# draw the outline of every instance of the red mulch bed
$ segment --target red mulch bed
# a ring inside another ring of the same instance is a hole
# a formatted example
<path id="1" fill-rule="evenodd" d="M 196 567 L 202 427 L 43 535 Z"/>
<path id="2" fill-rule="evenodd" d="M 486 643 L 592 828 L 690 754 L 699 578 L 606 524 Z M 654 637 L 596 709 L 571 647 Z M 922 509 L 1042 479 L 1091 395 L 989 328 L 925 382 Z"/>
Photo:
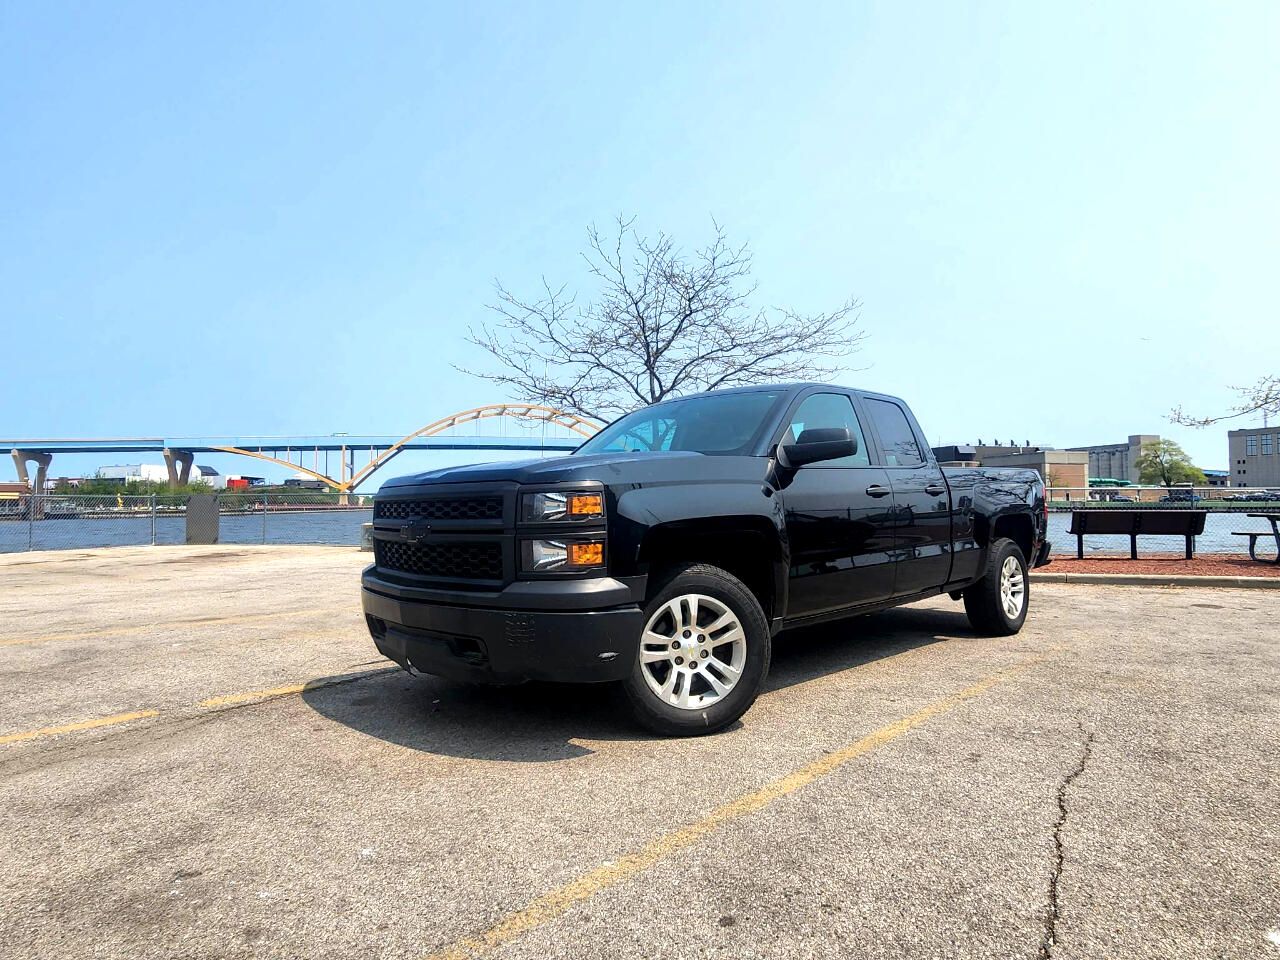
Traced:
<path id="1" fill-rule="evenodd" d="M 1092 556 L 1079 561 L 1074 557 L 1053 556 L 1051 565 L 1043 569 L 1047 572 L 1219 576 L 1280 577 L 1280 565 L 1253 561 L 1246 555 L 1204 554 L 1187 561 L 1182 554 L 1153 554 L 1133 561 L 1126 556 Z"/>

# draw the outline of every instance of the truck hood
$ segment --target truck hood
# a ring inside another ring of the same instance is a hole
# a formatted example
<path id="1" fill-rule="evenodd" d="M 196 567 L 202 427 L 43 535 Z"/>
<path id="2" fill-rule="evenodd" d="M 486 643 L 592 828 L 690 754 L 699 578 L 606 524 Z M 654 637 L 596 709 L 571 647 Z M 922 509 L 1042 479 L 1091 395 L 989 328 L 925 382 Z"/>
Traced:
<path id="1" fill-rule="evenodd" d="M 764 458 L 715 456 L 681 451 L 677 452 L 608 453 L 480 464 L 445 468 L 394 478 L 382 485 L 381 492 L 401 492 L 407 487 L 453 483 L 514 482 L 525 484 L 554 483 L 568 481 L 598 481 L 606 483 L 665 483 L 697 480 L 760 481 L 765 475 L 767 462 Z"/>

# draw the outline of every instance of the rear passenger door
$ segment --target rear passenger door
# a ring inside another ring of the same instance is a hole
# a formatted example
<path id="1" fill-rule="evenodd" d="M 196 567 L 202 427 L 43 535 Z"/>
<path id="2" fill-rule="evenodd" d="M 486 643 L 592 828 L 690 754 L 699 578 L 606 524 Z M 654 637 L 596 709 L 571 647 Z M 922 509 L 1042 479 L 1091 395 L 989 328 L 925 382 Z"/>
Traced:
<path id="1" fill-rule="evenodd" d="M 903 596 L 942 586 L 949 581 L 951 565 L 951 514 L 946 482 L 941 469 L 928 453 L 911 419 L 902 405 L 893 399 L 863 394 L 860 399 L 877 438 L 893 493 L 895 578 L 894 595 Z"/>
<path id="2" fill-rule="evenodd" d="M 780 442 L 793 442 L 805 428 L 847 428 L 859 445 L 855 456 L 801 466 L 786 481 L 782 491 L 790 556 L 788 618 L 818 615 L 842 608 L 886 599 L 892 595 L 894 570 L 889 556 L 893 545 L 892 495 L 885 469 L 871 463 L 872 453 L 850 397 L 845 393 L 815 392 L 802 399 L 792 414 Z"/>

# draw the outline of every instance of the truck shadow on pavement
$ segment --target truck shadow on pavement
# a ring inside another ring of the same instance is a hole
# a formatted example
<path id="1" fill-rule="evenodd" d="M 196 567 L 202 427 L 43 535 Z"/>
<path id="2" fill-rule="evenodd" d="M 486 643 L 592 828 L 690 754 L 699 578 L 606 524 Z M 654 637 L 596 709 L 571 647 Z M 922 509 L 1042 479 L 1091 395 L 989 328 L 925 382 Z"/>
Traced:
<path id="1" fill-rule="evenodd" d="M 595 751 L 580 741 L 644 741 L 658 738 L 634 725 L 612 686 L 535 683 L 504 687 L 471 685 L 394 670 L 351 684 L 320 686 L 303 692 L 302 699 L 320 715 L 363 734 L 409 749 L 454 758 L 522 763 L 560 761 L 589 755 Z M 875 614 L 785 633 L 775 638 L 771 673 L 760 696 L 766 699 L 772 692 L 862 666 L 940 642 L 974 637 L 963 611 L 902 607 Z"/>

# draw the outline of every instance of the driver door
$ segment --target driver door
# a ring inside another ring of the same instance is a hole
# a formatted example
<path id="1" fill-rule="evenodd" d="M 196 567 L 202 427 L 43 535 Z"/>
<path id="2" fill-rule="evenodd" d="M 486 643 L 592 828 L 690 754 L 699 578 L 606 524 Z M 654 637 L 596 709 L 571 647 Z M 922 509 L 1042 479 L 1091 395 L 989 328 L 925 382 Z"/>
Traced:
<path id="1" fill-rule="evenodd" d="M 845 427 L 857 442 L 857 453 L 851 457 L 805 465 L 791 473 L 781 492 L 790 554 L 788 619 L 818 615 L 891 597 L 894 586 L 893 544 L 893 500 L 889 478 L 884 468 L 874 464 L 850 396 L 842 393 L 822 392 L 807 396 L 795 411 L 781 442 L 792 443 L 804 429 Z"/>

